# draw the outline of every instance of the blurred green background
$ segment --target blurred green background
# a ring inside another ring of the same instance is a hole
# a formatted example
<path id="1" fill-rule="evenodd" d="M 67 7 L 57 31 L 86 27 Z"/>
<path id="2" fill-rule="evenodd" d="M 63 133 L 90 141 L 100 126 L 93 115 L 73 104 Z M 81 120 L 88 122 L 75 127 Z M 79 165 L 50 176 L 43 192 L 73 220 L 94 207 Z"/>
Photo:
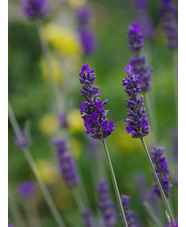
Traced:
<path id="1" fill-rule="evenodd" d="M 125 66 L 129 64 L 132 54 L 128 48 L 126 32 L 131 22 L 135 22 L 131 1 L 113 0 L 93 0 L 86 3 L 91 10 L 91 26 L 97 37 L 97 50 L 89 56 L 79 54 L 75 66 L 73 65 L 74 59 L 65 56 L 61 57 L 54 52 L 55 59 L 62 68 L 65 80 L 58 86 L 64 99 L 65 99 L 63 109 L 68 117 L 70 113 L 68 130 L 72 152 L 76 160 L 83 186 L 88 198 L 88 203 L 93 213 L 97 215 L 96 185 L 92 178 L 92 172 L 98 171 L 95 162 L 91 159 L 87 150 L 87 139 L 84 128 L 78 129 L 73 121 L 81 117 L 77 113 L 78 106 L 82 99 L 79 91 L 81 87 L 77 78 L 83 64 L 89 64 L 89 67 L 94 69 L 96 74 L 96 85 L 100 86 L 100 91 L 103 99 L 108 99 L 109 118 L 114 120 L 115 130 L 107 140 L 120 192 L 131 196 L 131 208 L 138 216 L 144 226 L 154 226 L 139 197 L 138 188 L 135 178 L 137 173 L 143 172 L 147 178 L 148 187 L 152 188 L 153 182 L 150 170 L 141 143 L 136 139 L 132 139 L 130 135 L 125 132 L 126 125 L 123 120 L 126 116 L 127 109 L 125 103 L 126 94 L 122 85 L 122 80 L 126 75 L 123 71 Z M 30 151 L 41 170 L 41 174 L 68 226 L 81 226 L 81 217 L 70 192 L 63 184 L 59 171 L 55 150 L 51 142 L 53 137 L 55 137 L 56 111 L 54 107 L 53 96 L 50 86 L 43 74 L 41 63 L 42 52 L 37 29 L 35 23 L 27 21 L 21 14 L 21 8 L 18 1 L 9 1 L 9 100 L 22 129 L 26 121 L 30 123 L 30 130 L 33 142 Z M 159 145 L 164 147 L 170 170 L 170 179 L 173 186 L 173 193 L 171 201 L 176 219 L 177 217 L 177 183 L 172 176 L 177 169 L 177 163 L 174 157 L 175 135 L 177 131 L 177 97 L 175 97 L 175 60 L 178 54 L 166 47 L 166 39 L 161 28 L 161 22 L 159 16 L 159 7 L 160 1 L 149 1 L 149 12 L 155 26 L 155 35 L 153 39 L 144 42 L 143 53 L 147 54 L 148 63 L 154 68 L 152 75 L 152 90 L 148 93 L 153 112 L 156 128 Z M 35 180 L 23 153 L 14 146 L 13 138 L 14 134 L 11 124 L 9 124 L 9 165 L 8 169 L 9 185 L 13 200 L 15 200 L 25 220 L 34 219 L 32 215 L 28 216 L 23 205 L 24 201 L 17 194 L 17 186 L 24 180 Z M 77 32 L 77 26 L 75 16 L 76 6 L 68 2 L 56 1 L 51 1 L 52 11 L 50 18 L 43 23 L 57 23 Z M 27 203 L 35 203 L 38 209 L 42 227 L 48 227 L 55 226 L 55 222 L 40 192 L 32 202 L 28 199 Z M 111 182 L 106 163 L 103 160 L 102 167 L 110 184 Z M 145 139 L 149 147 L 153 142 L 153 137 L 151 132 Z M 167 223 L 162 206 L 160 216 L 162 223 Z M 9 211 L 9 219 L 16 223 L 15 219 Z M 69 64 L 69 70 L 63 70 L 65 64 Z M 70 89 L 64 89 L 70 83 L 74 83 Z M 100 145 L 99 152 L 104 156 L 103 150 Z M 113 199 L 115 198 L 112 186 L 110 185 Z M 120 220 L 117 225 L 120 226 Z"/>

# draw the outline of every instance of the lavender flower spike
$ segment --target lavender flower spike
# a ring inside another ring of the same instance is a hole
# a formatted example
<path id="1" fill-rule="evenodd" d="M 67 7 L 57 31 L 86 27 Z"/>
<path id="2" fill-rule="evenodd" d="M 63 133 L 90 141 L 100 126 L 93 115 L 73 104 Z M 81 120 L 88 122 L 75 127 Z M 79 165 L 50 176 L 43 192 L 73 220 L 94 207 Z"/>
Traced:
<path id="1" fill-rule="evenodd" d="M 176 19 L 177 15 L 177 9 L 173 2 L 173 0 L 162 0 L 162 5 L 160 11 L 161 16 L 163 23 L 163 28 L 167 37 L 168 41 L 168 47 L 171 49 L 176 49 L 178 46 L 178 24 Z"/>
<path id="2" fill-rule="evenodd" d="M 61 171 L 62 176 L 65 183 L 67 187 L 72 188 L 76 187 L 77 186 L 79 182 L 79 178 L 77 173 L 75 163 L 69 152 L 69 150 L 67 144 L 67 139 L 55 139 L 53 142 L 57 150 L 57 155 L 59 160 L 59 164 Z"/>
<path id="3" fill-rule="evenodd" d="M 8 222 L 8 227 L 13 227 L 10 223 L 9 219 Z"/>
<path id="4" fill-rule="evenodd" d="M 18 188 L 18 192 L 21 197 L 33 197 L 37 192 L 37 188 L 35 184 L 31 181 L 25 181 L 21 183 Z"/>
<path id="5" fill-rule="evenodd" d="M 48 0 L 22 0 L 21 2 L 23 13 L 28 19 L 40 19 L 44 17 L 49 13 L 50 9 L 50 5 Z"/>
<path id="6" fill-rule="evenodd" d="M 102 140 L 111 134 L 114 129 L 113 121 L 111 119 L 108 125 L 108 120 L 107 116 L 109 111 L 108 110 L 104 110 L 104 105 L 106 105 L 108 101 L 108 100 L 101 102 L 101 99 L 97 97 L 102 95 L 99 92 L 99 87 L 92 84 L 95 82 L 96 77 L 93 69 L 89 69 L 88 65 L 82 65 L 82 70 L 79 74 L 80 78 L 79 77 L 80 82 L 83 86 L 81 90 L 81 96 L 85 98 L 85 102 L 80 104 L 80 108 L 81 108 L 80 112 L 81 114 L 85 113 L 82 117 L 84 121 L 84 124 L 86 128 L 86 133 L 91 135 L 92 138 L 98 139 L 102 139 Z"/>
<path id="7" fill-rule="evenodd" d="M 98 185 L 97 192 L 98 190 L 99 207 L 100 208 L 104 219 L 105 227 L 112 227 L 116 226 L 116 213 L 114 209 L 114 205 L 110 197 L 109 191 L 109 187 L 106 181 L 102 179 L 103 180 L 99 180 Z"/>
<path id="8" fill-rule="evenodd" d="M 129 96 L 128 100 L 126 98 L 127 107 L 130 108 L 130 109 L 127 114 L 130 117 L 124 120 L 124 121 L 128 123 L 128 126 L 126 127 L 127 133 L 132 133 L 132 137 L 135 138 L 141 138 L 149 134 L 149 126 L 147 118 L 148 114 L 145 114 L 145 108 L 142 108 L 143 104 L 143 95 L 138 96 L 142 89 L 141 83 L 142 81 L 140 76 L 141 75 L 132 73 L 132 68 L 130 65 L 126 66 L 124 72 L 128 72 L 128 77 L 126 77 L 123 81 L 123 86 L 127 87 L 126 88 L 125 91 Z"/>
<path id="9" fill-rule="evenodd" d="M 83 209 L 82 213 L 83 219 L 83 221 L 84 227 L 92 227 L 93 226 L 91 213 L 89 209 Z"/>
<path id="10" fill-rule="evenodd" d="M 135 53 L 135 57 L 131 58 L 130 63 L 130 64 L 132 68 L 132 72 L 136 74 L 140 74 L 140 75 L 142 82 L 142 91 L 147 91 L 151 89 L 151 76 L 153 69 L 152 67 L 148 67 L 146 64 L 146 56 L 144 55 L 140 55 L 140 51 L 142 50 L 143 44 L 143 37 L 142 32 L 138 24 L 136 24 L 132 23 L 129 27 L 128 32 L 127 30 L 128 43 L 130 43 L 129 47 L 133 53 L 134 51 Z"/>
<path id="11" fill-rule="evenodd" d="M 157 147 L 159 148 L 154 147 L 151 151 L 152 162 L 154 163 L 155 167 L 155 169 L 157 173 L 163 189 L 166 196 L 169 197 L 171 196 L 171 191 L 172 185 L 169 181 L 168 176 L 169 178 L 169 174 L 168 165 L 165 159 L 165 156 L 163 156 L 164 149 L 161 147 Z M 155 185 L 154 187 L 154 191 L 161 199 L 161 194 L 159 190 L 157 185 Z M 154 176 L 153 177 L 154 179 Z"/>
<path id="12" fill-rule="evenodd" d="M 125 195 L 121 195 L 121 199 L 124 211 L 125 211 L 126 217 L 128 223 L 128 227 L 137 227 L 136 222 L 135 224 L 134 212 L 129 209 L 130 203 L 130 197 Z"/>

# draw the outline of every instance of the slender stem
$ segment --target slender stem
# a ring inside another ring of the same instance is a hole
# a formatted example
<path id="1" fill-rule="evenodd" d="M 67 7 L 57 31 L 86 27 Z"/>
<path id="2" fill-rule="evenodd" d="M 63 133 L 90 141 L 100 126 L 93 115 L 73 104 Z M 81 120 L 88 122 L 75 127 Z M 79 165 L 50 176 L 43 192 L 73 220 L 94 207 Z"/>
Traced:
<path id="1" fill-rule="evenodd" d="M 158 227 L 162 227 L 163 226 L 161 222 L 154 212 L 150 204 L 146 201 L 144 201 L 143 204 L 145 207 L 149 215 L 154 222 Z"/>
<path id="2" fill-rule="evenodd" d="M 110 172 L 110 173 L 112 180 L 115 192 L 115 193 L 119 207 L 121 213 L 121 217 L 125 227 L 129 227 L 128 226 L 124 210 L 122 204 L 120 195 L 117 183 L 114 172 L 111 161 L 108 149 L 106 143 L 106 142 L 103 138 L 102 140 L 103 144 L 107 160 L 108 165 Z"/>
<path id="3" fill-rule="evenodd" d="M 172 212 L 167 199 L 163 189 L 160 182 L 157 174 L 153 164 L 152 161 L 150 154 L 142 137 L 141 140 L 141 141 L 145 150 L 147 157 L 153 173 L 161 195 L 165 208 L 169 215 L 172 223 L 175 225 L 175 220 L 173 216 Z"/>
<path id="4" fill-rule="evenodd" d="M 81 211 L 85 208 L 84 207 L 83 201 L 81 197 L 80 192 L 78 189 L 79 188 L 74 188 L 73 190 L 72 188 L 72 193 L 75 201 L 80 212 L 83 212 Z"/>
<path id="5" fill-rule="evenodd" d="M 39 176 L 38 171 L 38 170 L 30 153 L 28 149 L 23 149 L 23 152 L 34 174 L 40 188 L 51 211 L 52 212 L 59 227 L 65 227 L 65 225 L 52 199 L 52 198 L 49 193 L 47 188 Z M 13 128 L 17 136 L 20 135 L 19 139 L 20 138 L 22 138 L 23 139 L 21 134 L 20 133 L 21 131 L 17 122 L 15 116 L 11 107 L 9 103 L 9 118 L 11 122 Z"/>
<path id="6" fill-rule="evenodd" d="M 16 202 L 14 199 L 14 198 L 10 189 L 8 191 L 8 199 L 9 209 L 12 214 L 13 218 L 14 217 L 16 225 L 20 227 L 27 227 L 27 226 L 23 217 L 22 216 L 22 215 Z"/>
<path id="7" fill-rule="evenodd" d="M 46 66 L 48 71 L 49 78 L 52 90 L 55 99 L 56 105 L 57 108 L 59 113 L 61 112 L 60 97 L 60 95 L 57 87 L 55 83 L 54 82 L 53 77 L 54 79 L 53 74 L 52 65 L 49 53 L 49 49 L 47 44 L 44 40 L 43 35 L 41 29 L 41 24 L 37 24 L 37 28 L 40 40 L 42 50 L 45 61 Z"/>

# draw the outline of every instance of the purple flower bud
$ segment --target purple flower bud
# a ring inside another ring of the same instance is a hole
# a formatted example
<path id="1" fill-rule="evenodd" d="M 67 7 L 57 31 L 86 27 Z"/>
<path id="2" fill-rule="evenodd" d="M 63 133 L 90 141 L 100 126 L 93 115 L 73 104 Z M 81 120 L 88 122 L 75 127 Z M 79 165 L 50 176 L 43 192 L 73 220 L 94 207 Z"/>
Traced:
<path id="1" fill-rule="evenodd" d="M 85 55 L 89 55 L 93 53 L 94 52 L 96 48 L 96 44 L 97 42 L 95 34 L 91 29 L 84 27 L 79 30 L 79 36 L 83 51 Z"/>
<path id="2" fill-rule="evenodd" d="M 21 183 L 20 184 L 18 187 L 18 194 L 22 197 L 30 197 L 34 196 L 37 192 L 37 186 L 31 181 L 25 181 Z"/>
<path id="3" fill-rule="evenodd" d="M 127 107 L 130 108 L 130 109 L 127 114 L 130 117 L 124 120 L 124 121 L 128 123 L 128 126 L 126 127 L 127 133 L 132 133 L 132 137 L 135 138 L 141 138 L 149 134 L 149 126 L 147 118 L 148 114 L 145 114 L 145 108 L 142 108 L 143 104 L 143 96 L 138 96 L 142 89 L 140 75 L 132 73 L 132 67 L 129 65 L 128 67 L 127 65 L 124 71 L 128 73 L 128 77 L 127 77 L 123 80 L 123 84 L 126 88 L 125 91 L 128 95 L 129 97 L 130 98 L 126 99 Z"/>
<path id="4" fill-rule="evenodd" d="M 67 127 L 67 122 L 66 115 L 62 113 L 58 115 L 59 124 L 61 128 Z"/>
<path id="5" fill-rule="evenodd" d="M 59 164 L 62 176 L 65 183 L 67 187 L 72 188 L 77 186 L 79 182 L 79 176 L 78 176 L 75 163 L 72 157 L 69 152 L 69 149 L 67 145 L 67 139 L 55 139 L 53 142 L 57 150 L 57 155 L 59 160 Z"/>
<path id="6" fill-rule="evenodd" d="M 128 29 L 127 34 L 128 32 L 127 36 L 130 50 L 133 52 L 138 52 L 142 50 L 144 44 L 143 41 L 142 37 L 143 37 L 141 30 L 139 27 L 139 25 L 134 23 L 131 23 L 131 24 Z"/>
<path id="7" fill-rule="evenodd" d="M 80 24 L 80 26 L 85 25 L 87 24 L 90 16 L 90 11 L 88 7 L 86 6 L 81 6 L 77 9 L 76 13 L 78 20 Z"/>
<path id="8" fill-rule="evenodd" d="M 29 136 L 27 131 L 25 130 L 24 130 L 20 133 L 22 133 L 21 138 L 17 135 L 14 136 L 14 142 L 16 147 L 20 149 L 24 149 L 31 146 L 32 142 L 31 143 L 31 138 Z"/>
<path id="9" fill-rule="evenodd" d="M 168 47 L 171 49 L 176 49 L 178 46 L 178 25 L 176 17 L 177 17 L 177 9 L 172 0 L 162 0 L 162 5 L 160 10 L 160 14 L 163 22 L 163 28 L 168 40 Z"/>
<path id="10" fill-rule="evenodd" d="M 114 204 L 110 197 L 109 191 L 109 187 L 106 181 L 102 179 L 103 180 L 99 180 L 98 185 L 97 192 L 98 190 L 99 207 L 100 208 L 104 219 L 105 227 L 114 227 L 116 224 L 116 213 L 114 208 Z"/>
<path id="11" fill-rule="evenodd" d="M 83 219 L 83 221 L 84 227 L 93 227 L 92 215 L 89 209 L 83 209 L 82 213 Z"/>
<path id="12" fill-rule="evenodd" d="M 164 149 L 161 147 L 157 147 L 159 148 L 154 147 L 151 151 L 152 162 L 154 163 L 157 174 L 161 183 L 163 189 L 166 196 L 169 197 L 171 196 L 172 190 L 171 192 L 172 185 L 169 181 L 169 174 L 168 165 L 166 161 L 164 156 L 163 155 Z M 155 185 L 154 187 L 154 191 L 161 199 L 161 194 L 159 190 L 157 185 Z M 154 174 L 153 177 L 154 179 Z"/>
<path id="13" fill-rule="evenodd" d="M 50 9 L 50 5 L 48 0 L 22 0 L 21 3 L 23 12 L 25 16 L 29 19 L 41 19 L 47 15 L 49 13 Z"/>
<path id="14" fill-rule="evenodd" d="M 80 112 L 81 114 L 85 113 L 86 114 L 82 117 L 84 121 L 84 124 L 86 128 L 86 133 L 91 135 L 92 138 L 101 139 L 103 139 L 110 135 L 114 129 L 113 123 L 112 119 L 108 124 L 108 120 L 107 116 L 109 111 L 108 110 L 104 110 L 104 105 L 108 104 L 106 99 L 102 103 L 100 98 L 97 97 L 101 95 L 99 92 L 99 87 L 92 84 L 95 82 L 96 77 L 93 69 L 89 69 L 88 65 L 82 65 L 82 70 L 79 74 L 80 78 L 79 77 L 80 82 L 83 86 L 81 90 L 81 96 L 85 98 L 85 102 L 80 104 L 80 108 L 81 108 Z"/>
<path id="15" fill-rule="evenodd" d="M 129 209 L 130 205 L 130 197 L 125 195 L 121 195 L 121 200 L 124 211 L 125 212 L 128 225 L 128 227 L 137 227 L 134 215 L 134 212 Z M 123 223 L 122 224 L 123 226 Z"/>

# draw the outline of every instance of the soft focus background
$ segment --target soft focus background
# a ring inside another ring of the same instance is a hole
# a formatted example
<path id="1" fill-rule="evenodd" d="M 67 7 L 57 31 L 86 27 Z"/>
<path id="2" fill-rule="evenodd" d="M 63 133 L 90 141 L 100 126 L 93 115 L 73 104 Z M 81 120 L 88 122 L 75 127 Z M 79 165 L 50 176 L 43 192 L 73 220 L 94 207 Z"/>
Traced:
<path id="1" fill-rule="evenodd" d="M 143 193 L 151 191 L 154 184 L 146 158 L 140 141 L 131 137 L 125 130 L 126 125 L 123 120 L 126 116 L 127 109 L 125 103 L 126 95 L 121 81 L 126 75 L 123 71 L 125 66 L 129 64 L 132 54 L 128 48 L 126 32 L 131 22 L 136 22 L 135 13 L 132 1 L 114 0 L 91 0 L 87 1 L 79 0 L 70 0 L 66 1 L 52 0 L 51 4 L 52 10 L 49 18 L 43 24 L 43 34 L 50 47 L 52 58 L 54 81 L 61 95 L 61 113 L 66 115 L 71 152 L 76 161 L 81 179 L 81 184 L 86 196 L 85 200 L 96 217 L 97 212 L 96 185 L 97 180 L 96 175 L 98 171 L 97 162 L 104 160 L 101 164 L 100 177 L 105 177 L 111 183 L 102 147 L 97 144 L 92 145 L 96 150 L 92 157 L 89 140 L 85 133 L 82 120 L 79 111 L 79 104 L 82 99 L 79 91 L 81 87 L 78 77 L 82 65 L 87 64 L 96 71 L 96 85 L 100 86 L 100 90 L 103 99 L 108 99 L 109 118 L 114 120 L 115 130 L 107 140 L 115 173 L 121 193 L 125 193 L 131 197 L 131 208 L 137 215 L 143 227 L 154 226 L 143 203 L 144 199 L 140 193 L 140 189 Z M 9 0 L 9 99 L 21 128 L 28 127 L 32 138 L 32 144 L 30 151 L 40 171 L 40 176 L 46 184 L 56 204 L 68 226 L 81 226 L 81 217 L 71 194 L 62 181 L 54 148 L 51 141 L 59 132 L 59 122 L 50 85 L 45 62 L 42 53 L 37 30 L 35 24 L 26 20 L 22 14 L 19 0 Z M 166 47 L 167 42 L 161 26 L 159 15 L 160 1 L 149 1 L 148 11 L 154 26 L 154 37 L 145 40 L 143 52 L 147 54 L 148 64 L 154 68 L 152 75 L 152 90 L 148 93 L 153 112 L 159 144 L 155 145 L 164 147 L 170 171 L 170 180 L 173 185 L 173 190 L 171 202 L 177 220 L 177 105 L 175 78 L 177 56 L 176 51 L 171 51 Z M 39 189 L 32 199 L 19 197 L 18 187 L 21 182 L 28 180 L 35 182 L 33 175 L 22 152 L 15 147 L 13 141 L 14 131 L 9 123 L 9 206 L 16 203 L 25 221 L 35 227 L 39 226 L 46 227 L 56 226 L 54 219 L 47 206 Z M 96 46 L 94 52 L 88 55 L 84 54 L 78 37 L 78 25 L 76 15 L 77 8 L 84 4 L 90 8 L 90 17 L 89 26 L 96 36 Z M 164 225 L 166 221 L 163 208 L 158 198 L 154 206 L 159 217 Z M 145 138 L 149 148 L 153 142 L 152 133 Z M 10 210 L 9 218 L 16 227 L 16 221 Z M 111 185 L 112 198 L 115 198 L 112 187 Z"/>

